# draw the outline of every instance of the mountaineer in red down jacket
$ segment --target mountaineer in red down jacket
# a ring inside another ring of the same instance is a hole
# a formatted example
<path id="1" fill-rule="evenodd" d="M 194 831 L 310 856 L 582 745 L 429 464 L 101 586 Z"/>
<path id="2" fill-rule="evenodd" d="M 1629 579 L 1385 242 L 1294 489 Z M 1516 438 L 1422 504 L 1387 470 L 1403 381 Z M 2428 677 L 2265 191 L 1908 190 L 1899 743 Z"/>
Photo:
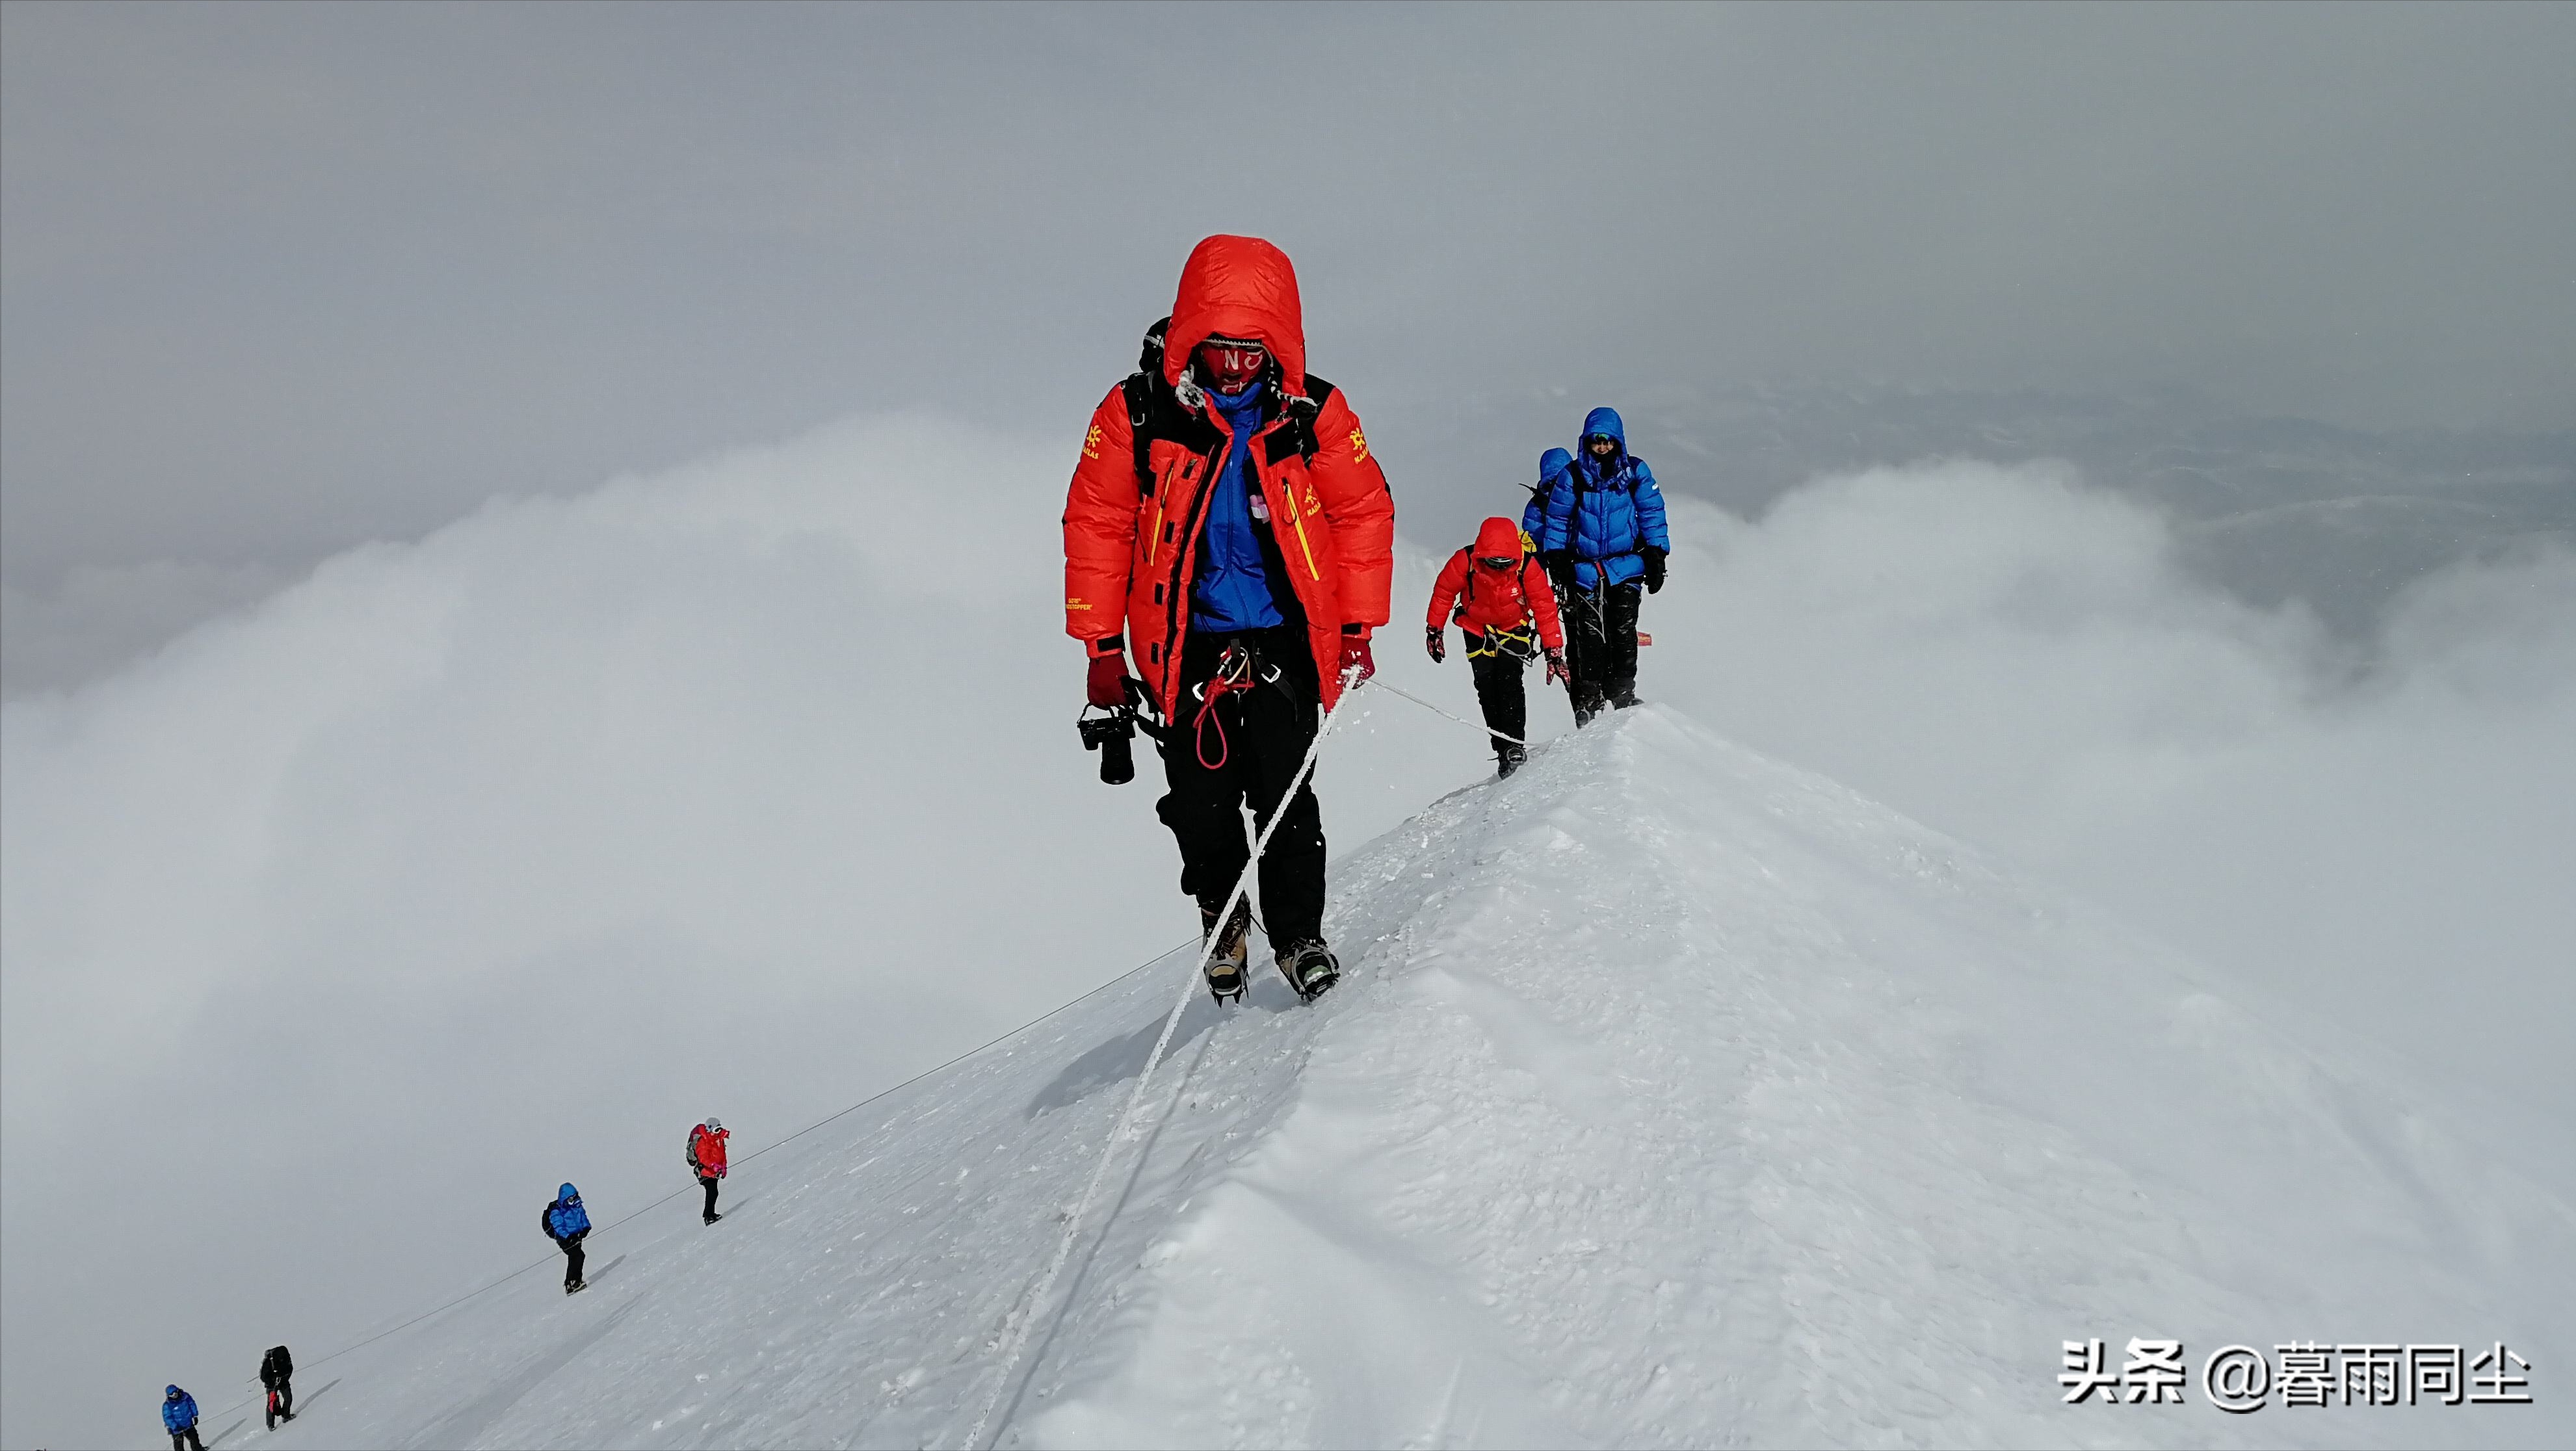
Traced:
<path id="1" fill-rule="evenodd" d="M 1249 903 L 1222 924 L 1217 919 L 1250 854 L 1241 813 L 1248 806 L 1263 829 L 1276 809 L 1286 812 L 1259 865 L 1259 892 L 1277 965 L 1301 998 L 1311 999 L 1338 978 L 1338 963 L 1322 936 L 1325 843 L 1312 784 L 1280 800 L 1339 692 L 1373 672 L 1370 632 L 1388 620 L 1394 504 L 1360 423 L 1341 391 L 1308 373 L 1296 276 L 1286 255 L 1259 238 L 1215 235 L 1197 244 L 1184 267 L 1170 317 L 1148 333 L 1144 368 L 1109 393 L 1091 417 L 1063 514 L 1067 629 L 1089 652 L 1088 701 L 1106 709 L 1142 702 L 1158 716 L 1168 790 L 1156 809 L 1180 846 L 1182 889 L 1200 904 L 1202 932 L 1218 940 L 1207 966 L 1211 993 L 1239 1000 L 1244 989 Z"/>
<path id="2" fill-rule="evenodd" d="M 716 1209 L 720 1182 L 727 1173 L 727 1141 L 729 1134 L 716 1116 L 710 1116 L 691 1130 L 687 1147 L 687 1163 L 703 1191 L 702 1223 L 711 1225 L 723 1217 Z"/>
<path id="3" fill-rule="evenodd" d="M 1528 660 L 1543 653 L 1548 681 L 1568 679 L 1559 614 L 1547 576 L 1521 531 L 1508 518 L 1494 517 L 1483 521 L 1474 544 L 1456 552 L 1438 574 L 1429 602 L 1426 647 L 1435 664 L 1445 660 L 1445 624 L 1453 615 L 1460 627 L 1479 700 L 1497 758 L 1499 776 L 1509 777 L 1526 758 L 1527 712 L 1522 677 Z"/>

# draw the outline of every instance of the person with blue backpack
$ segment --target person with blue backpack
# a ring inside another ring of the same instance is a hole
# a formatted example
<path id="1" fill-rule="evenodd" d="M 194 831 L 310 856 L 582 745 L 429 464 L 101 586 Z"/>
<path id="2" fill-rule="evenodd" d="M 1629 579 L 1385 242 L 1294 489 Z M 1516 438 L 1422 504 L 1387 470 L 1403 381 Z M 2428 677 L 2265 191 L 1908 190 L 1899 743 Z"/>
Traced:
<path id="1" fill-rule="evenodd" d="M 540 1222 L 547 1234 L 565 1254 L 567 1262 L 564 1284 L 565 1293 L 573 1294 L 587 1287 L 582 1274 L 585 1252 L 581 1244 L 591 1229 L 591 1223 L 575 1186 L 569 1182 L 560 1186 L 559 1195 L 546 1206 Z"/>
<path id="2" fill-rule="evenodd" d="M 1527 542 L 1526 547 L 1534 553 L 1543 534 L 1545 505 L 1557 475 L 1571 465 L 1573 455 L 1562 447 L 1552 447 L 1544 451 L 1539 462 L 1537 482 L 1530 488 L 1530 498 L 1521 513 L 1521 532 Z"/>
<path id="3" fill-rule="evenodd" d="M 1557 588 L 1568 637 L 1576 725 L 1587 725 L 1604 707 L 1636 705 L 1637 625 L 1642 594 L 1661 590 L 1669 546 L 1663 501 L 1649 465 L 1627 451 L 1623 421 L 1614 409 L 1599 406 L 1586 415 L 1580 447 L 1569 466 L 1552 478 L 1541 511 L 1540 556 Z"/>
<path id="4" fill-rule="evenodd" d="M 198 1406 L 190 1394 L 174 1384 L 166 1387 L 165 1396 L 161 1411 L 165 1429 L 172 1439 L 173 1451 L 204 1451 L 196 1426 L 199 1418 Z"/>

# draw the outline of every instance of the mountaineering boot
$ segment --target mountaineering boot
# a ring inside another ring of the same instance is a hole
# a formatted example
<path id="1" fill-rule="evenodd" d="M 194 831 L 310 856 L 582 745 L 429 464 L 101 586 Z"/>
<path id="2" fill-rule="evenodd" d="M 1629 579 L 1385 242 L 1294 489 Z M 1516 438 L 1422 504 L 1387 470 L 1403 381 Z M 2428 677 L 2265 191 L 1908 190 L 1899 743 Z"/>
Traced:
<path id="1" fill-rule="evenodd" d="M 576 1281 L 565 1286 L 564 1290 L 567 1295 L 574 1294 L 586 1289 L 586 1281 Z"/>
<path id="2" fill-rule="evenodd" d="M 1201 904 L 1203 939 L 1213 934 L 1217 944 L 1207 959 L 1206 974 L 1208 987 L 1215 1001 L 1240 1001 L 1245 990 L 1248 955 L 1248 935 L 1251 915 L 1249 901 L 1237 901 L 1235 911 L 1220 933 L 1216 927 L 1218 908 Z"/>
<path id="3" fill-rule="evenodd" d="M 1507 778 L 1523 764 L 1526 758 L 1526 748 L 1517 744 L 1507 744 L 1497 748 L 1498 778 Z"/>
<path id="4" fill-rule="evenodd" d="M 1310 1001 L 1332 987 L 1339 977 L 1338 960 L 1321 939 L 1302 939 L 1279 948 L 1275 959 L 1283 975 L 1302 1000 Z"/>
<path id="5" fill-rule="evenodd" d="M 711 1212 L 702 1216 L 702 1223 L 706 1225 L 712 1225 L 724 1217 L 720 1212 Z"/>
<path id="6" fill-rule="evenodd" d="M 1573 715 L 1578 729 L 1588 726 L 1604 707 L 1603 699 L 1598 695 L 1587 692 L 1576 697 L 1573 703 Z"/>
<path id="7" fill-rule="evenodd" d="M 1612 695 L 1608 704 L 1615 708 L 1624 709 L 1636 707 L 1641 703 L 1633 685 L 1616 690 Z"/>

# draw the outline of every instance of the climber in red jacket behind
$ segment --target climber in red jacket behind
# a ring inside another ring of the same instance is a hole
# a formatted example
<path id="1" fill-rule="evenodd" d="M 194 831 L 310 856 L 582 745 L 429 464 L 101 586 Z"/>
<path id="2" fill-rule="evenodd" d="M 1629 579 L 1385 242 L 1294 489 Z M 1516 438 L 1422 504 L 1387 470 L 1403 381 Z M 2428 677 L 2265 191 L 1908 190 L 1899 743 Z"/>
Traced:
<path id="1" fill-rule="evenodd" d="M 1435 664 L 1445 660 L 1445 624 L 1453 615 L 1460 627 L 1479 700 L 1497 757 L 1499 777 L 1511 775 L 1526 757 L 1527 713 L 1522 677 L 1528 660 L 1543 653 L 1548 681 L 1568 679 L 1558 608 L 1545 572 L 1520 530 L 1507 517 L 1485 519 L 1472 546 L 1456 551 L 1438 575 L 1429 602 L 1426 647 Z"/>
<path id="2" fill-rule="evenodd" d="M 1145 367 L 1106 396 L 1091 419 L 1064 508 L 1067 631 L 1088 647 L 1090 704 L 1116 710 L 1140 697 L 1164 722 L 1160 742 L 1168 788 L 1157 809 L 1181 849 L 1181 887 L 1200 904 L 1202 930 L 1218 944 L 1208 960 L 1208 986 L 1219 998 L 1242 996 L 1250 904 L 1217 921 L 1250 853 L 1241 811 L 1265 828 L 1339 692 L 1372 672 L 1371 631 L 1388 620 L 1394 504 L 1358 419 L 1339 389 L 1307 373 L 1298 286 L 1288 257 L 1263 239 L 1218 235 L 1201 241 L 1185 263 L 1170 318 L 1148 333 Z M 1311 998 L 1337 979 L 1339 964 L 1323 938 L 1325 841 L 1311 783 L 1292 797 L 1258 868 L 1264 920 L 1280 970 L 1301 997 Z"/>

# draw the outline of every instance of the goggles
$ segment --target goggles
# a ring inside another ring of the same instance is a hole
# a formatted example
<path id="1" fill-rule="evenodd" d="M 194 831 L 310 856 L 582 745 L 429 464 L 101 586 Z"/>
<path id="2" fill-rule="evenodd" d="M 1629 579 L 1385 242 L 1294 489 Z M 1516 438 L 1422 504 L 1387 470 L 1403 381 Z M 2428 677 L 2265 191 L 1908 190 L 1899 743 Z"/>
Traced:
<path id="1" fill-rule="evenodd" d="M 1506 568 L 1520 561 L 1515 557 L 1509 556 L 1477 556 L 1476 563 L 1491 568 Z"/>

